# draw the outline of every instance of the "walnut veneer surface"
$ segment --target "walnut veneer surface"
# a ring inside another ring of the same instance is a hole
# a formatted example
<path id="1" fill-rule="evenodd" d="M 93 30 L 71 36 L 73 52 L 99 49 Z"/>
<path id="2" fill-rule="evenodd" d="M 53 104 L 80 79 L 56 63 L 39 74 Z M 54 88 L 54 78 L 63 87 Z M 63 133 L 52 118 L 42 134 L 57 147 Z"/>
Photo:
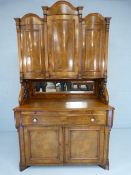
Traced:
<path id="1" fill-rule="evenodd" d="M 75 7 L 67 1 L 58 1 L 50 7 L 46 6 L 42 7 L 44 16 L 43 18 L 31 13 L 25 15 L 21 18 L 15 18 L 18 40 L 18 48 L 20 71 L 20 81 L 21 85 L 19 97 L 19 106 L 13 109 L 14 111 L 19 138 L 20 156 L 20 170 L 22 171 L 29 166 L 36 165 L 47 165 L 90 164 L 95 164 L 100 166 L 105 169 L 109 169 L 109 161 L 108 157 L 109 149 L 109 137 L 111 128 L 113 124 L 113 118 L 114 108 L 109 105 L 109 97 L 106 84 L 107 82 L 108 44 L 108 40 L 110 17 L 104 17 L 98 13 L 92 13 L 83 18 L 82 13 L 83 7 Z M 56 92 L 47 92 L 52 88 Z M 48 87 L 50 83 L 50 88 Z"/>
<path id="2" fill-rule="evenodd" d="M 71 109 L 71 110 L 75 109 L 76 110 L 87 110 L 91 109 L 102 110 L 108 110 L 112 109 L 112 107 L 103 103 L 98 99 L 83 98 L 81 97 L 73 98 L 72 96 L 64 99 L 55 98 L 51 98 L 37 99 L 33 99 L 29 100 L 26 104 L 20 106 L 20 107 L 14 109 L 17 110 L 30 110 L 28 109 L 35 110 L 54 110 L 54 109 L 59 111 L 63 110 L 67 110 L 66 111 Z"/>

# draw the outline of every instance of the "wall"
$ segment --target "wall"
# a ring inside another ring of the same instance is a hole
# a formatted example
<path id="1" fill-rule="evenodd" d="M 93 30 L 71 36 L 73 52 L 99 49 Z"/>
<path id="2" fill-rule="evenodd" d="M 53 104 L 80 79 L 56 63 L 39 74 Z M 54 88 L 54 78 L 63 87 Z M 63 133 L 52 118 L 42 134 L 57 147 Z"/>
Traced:
<path id="1" fill-rule="evenodd" d="M 126 0 L 69 0 L 75 6 L 84 6 L 83 16 L 91 12 L 98 12 L 105 16 L 110 16 L 112 17 L 110 29 L 109 45 L 108 84 L 108 88 L 110 96 L 110 102 L 116 109 L 115 114 L 114 127 L 131 127 L 131 112 L 130 108 L 131 90 L 131 82 L 130 78 L 131 72 L 131 45 L 130 41 L 131 37 L 131 19 L 130 21 L 131 13 L 131 1 Z M 33 1 L 25 0 L 0 0 L 0 131 L 15 130 L 14 117 L 12 109 L 18 105 L 19 85 L 19 70 L 18 61 L 17 38 L 14 17 L 22 17 L 26 13 L 32 12 L 42 16 L 42 11 L 41 6 L 49 6 L 55 2 L 54 0 L 31 0 Z"/>

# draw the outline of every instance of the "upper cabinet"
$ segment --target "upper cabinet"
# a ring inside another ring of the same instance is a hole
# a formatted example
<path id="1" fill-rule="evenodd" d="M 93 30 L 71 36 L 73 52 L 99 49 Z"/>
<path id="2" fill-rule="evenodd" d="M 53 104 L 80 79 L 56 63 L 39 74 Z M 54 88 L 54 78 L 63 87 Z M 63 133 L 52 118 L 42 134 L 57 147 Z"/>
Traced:
<path id="1" fill-rule="evenodd" d="M 107 74 L 107 60 L 108 42 L 108 33 L 110 18 L 105 18 L 99 14 L 97 13 L 94 13 L 90 14 L 83 19 L 82 29 L 83 35 L 83 41 L 82 60 L 82 75 L 85 79 L 86 77 L 93 78 L 106 78 Z"/>
<path id="2" fill-rule="evenodd" d="M 81 46 L 80 44 L 82 35 L 81 34 L 80 22 L 81 18 L 81 13 L 82 7 L 74 8 L 70 3 L 63 1 L 59 1 L 49 8 L 50 7 L 43 7 L 44 14 L 47 21 L 47 25 L 48 31 L 47 30 L 48 44 L 48 60 L 49 70 L 48 68 L 49 73 L 49 77 L 56 78 L 77 78 L 79 73 L 79 62 Z"/>
<path id="3" fill-rule="evenodd" d="M 46 74 L 46 65 L 45 67 L 46 59 L 46 48 L 45 43 L 46 39 L 44 34 L 45 30 L 45 25 L 44 20 L 38 17 L 37 15 L 33 14 L 27 14 L 20 19 L 20 18 L 15 18 L 17 29 L 18 38 L 19 56 L 20 70 L 21 78 L 28 79 L 45 78 Z"/>
<path id="4" fill-rule="evenodd" d="M 42 7 L 44 16 L 44 18 L 41 18 L 34 14 L 28 14 L 20 18 L 15 18 L 17 28 L 18 40 L 19 61 L 20 65 L 20 71 L 21 79 L 72 79 L 107 78 L 107 69 L 108 47 L 108 37 L 110 18 L 106 18 L 101 15 L 97 13 L 93 13 L 88 15 L 84 18 L 82 18 L 82 11 L 83 7 L 75 7 L 68 2 L 64 1 L 59 1 L 50 7 L 46 6 Z"/>

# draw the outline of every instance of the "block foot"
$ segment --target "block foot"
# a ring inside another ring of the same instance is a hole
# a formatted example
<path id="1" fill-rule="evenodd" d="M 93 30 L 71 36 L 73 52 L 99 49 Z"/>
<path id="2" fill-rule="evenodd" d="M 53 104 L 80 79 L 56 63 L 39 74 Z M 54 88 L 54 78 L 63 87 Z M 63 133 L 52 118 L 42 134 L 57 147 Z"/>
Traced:
<path id="1" fill-rule="evenodd" d="M 23 171 L 29 167 L 30 166 L 23 165 L 19 165 L 19 170 L 22 171 Z"/>
<path id="2" fill-rule="evenodd" d="M 109 162 L 108 160 L 106 164 L 100 164 L 99 166 L 104 169 L 107 170 L 109 170 Z"/>

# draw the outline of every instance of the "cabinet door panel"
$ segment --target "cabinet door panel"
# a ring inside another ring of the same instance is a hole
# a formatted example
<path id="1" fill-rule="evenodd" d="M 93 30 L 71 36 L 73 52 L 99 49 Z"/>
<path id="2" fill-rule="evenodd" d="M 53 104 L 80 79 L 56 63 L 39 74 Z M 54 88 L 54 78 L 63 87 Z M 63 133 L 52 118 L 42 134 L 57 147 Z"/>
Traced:
<path id="1" fill-rule="evenodd" d="M 25 145 L 26 155 L 26 160 L 27 164 L 34 164 L 32 163 L 38 164 L 49 163 L 53 164 L 57 163 L 61 163 L 63 159 L 62 150 L 62 133 L 61 128 L 55 127 L 37 127 L 33 126 L 35 127 L 30 127 L 24 128 Z"/>
<path id="2" fill-rule="evenodd" d="M 78 17 L 68 15 L 70 16 L 62 17 L 48 17 L 48 43 L 49 65 L 49 73 L 51 77 L 66 78 L 77 76 L 78 72 L 78 44 L 79 32 Z"/>
<path id="3" fill-rule="evenodd" d="M 66 133 L 65 137 L 66 141 L 66 162 L 75 163 L 90 163 L 101 162 L 103 157 L 104 133 L 103 128 L 95 126 L 96 127 L 89 127 L 83 126 L 75 127 L 71 126 L 73 127 L 66 128 Z"/>
<path id="4" fill-rule="evenodd" d="M 45 23 L 38 17 L 34 15 L 25 15 L 21 20 L 20 32 L 18 32 L 18 38 L 20 34 L 20 43 L 19 50 L 21 57 L 20 59 L 21 73 L 24 77 L 25 78 L 32 78 L 30 79 L 37 78 L 41 78 L 45 77 L 46 70 L 45 66 L 46 60 L 46 48 L 45 43 L 46 37 L 44 33 L 45 33 Z"/>
<path id="5" fill-rule="evenodd" d="M 42 68 L 41 61 L 42 61 L 41 58 L 41 47 L 39 38 L 40 40 L 40 33 L 39 29 L 33 29 L 35 30 L 30 29 L 26 30 L 25 28 L 25 30 L 23 29 L 21 33 L 21 40 L 22 50 L 23 66 L 23 71 L 26 72 L 26 71 L 28 72 L 38 70 Z"/>
<path id="6" fill-rule="evenodd" d="M 86 17 L 85 18 L 83 24 L 83 49 L 82 66 L 83 76 L 94 77 L 99 78 L 104 76 L 105 62 L 106 64 L 105 57 L 105 44 L 106 46 L 105 33 L 106 31 L 105 21 L 104 17 L 101 16 L 97 14 L 91 14 Z"/>
<path id="7" fill-rule="evenodd" d="M 101 39 L 102 41 L 102 36 L 101 36 L 103 31 L 99 28 L 97 29 L 86 29 L 85 39 L 86 49 L 86 55 L 85 60 L 88 62 L 85 62 L 85 69 L 87 69 L 89 71 L 99 71 L 97 72 L 101 71 L 101 65 L 100 65 L 102 60 L 101 60 L 102 58 L 101 53 L 102 55 L 101 51 L 102 43 Z"/>

